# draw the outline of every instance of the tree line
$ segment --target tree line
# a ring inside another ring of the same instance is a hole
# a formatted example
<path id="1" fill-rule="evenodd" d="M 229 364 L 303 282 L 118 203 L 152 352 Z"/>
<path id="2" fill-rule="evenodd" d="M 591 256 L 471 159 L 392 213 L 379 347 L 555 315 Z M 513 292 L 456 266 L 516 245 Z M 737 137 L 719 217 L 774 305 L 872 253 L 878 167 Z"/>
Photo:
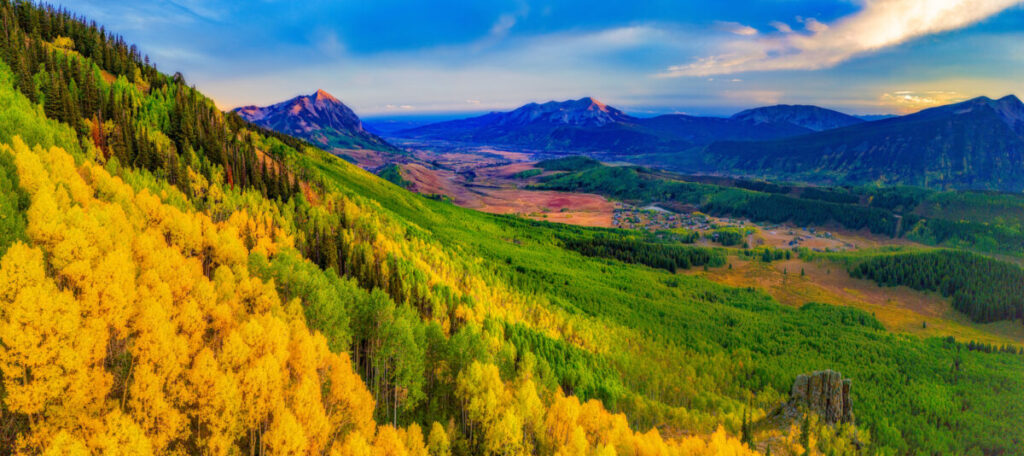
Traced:
<path id="1" fill-rule="evenodd" d="M 964 313 L 976 322 L 988 322 L 1019 319 L 1024 315 L 1024 271 L 1019 266 L 979 255 L 960 251 L 939 250 L 927 252 L 901 253 L 875 256 L 854 266 L 850 272 L 852 277 L 871 279 L 884 286 L 906 286 L 919 290 L 936 291 L 947 297 L 951 297 L 954 308 Z"/>
<path id="2" fill-rule="evenodd" d="M 724 265 L 725 260 L 723 255 L 711 249 L 705 248 L 622 239 L 598 237 L 586 238 L 577 238 L 569 237 L 563 239 L 563 244 L 566 248 L 588 256 L 614 259 L 627 263 L 640 264 L 672 272 L 682 269 L 687 269 L 694 266 L 706 266 L 712 267 Z"/>

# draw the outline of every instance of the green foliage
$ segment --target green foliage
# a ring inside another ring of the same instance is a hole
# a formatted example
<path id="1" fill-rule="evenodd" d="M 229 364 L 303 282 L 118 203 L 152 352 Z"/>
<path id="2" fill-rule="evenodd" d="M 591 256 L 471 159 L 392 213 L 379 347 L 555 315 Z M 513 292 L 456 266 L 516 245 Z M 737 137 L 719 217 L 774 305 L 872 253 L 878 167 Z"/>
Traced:
<path id="1" fill-rule="evenodd" d="M 519 172 L 513 175 L 514 178 L 521 179 L 526 179 L 537 176 L 543 173 L 544 171 L 543 169 L 535 168 L 531 168 Z"/>
<path id="2" fill-rule="evenodd" d="M 298 298 L 302 300 L 304 312 L 309 325 L 321 331 L 327 339 L 330 347 L 335 351 L 348 351 L 352 338 L 350 316 L 358 305 L 355 303 L 369 301 L 369 294 L 357 285 L 353 279 L 341 279 L 331 270 L 324 271 L 302 258 L 295 252 L 278 253 L 269 261 L 266 256 L 254 253 L 250 255 L 249 266 L 252 271 L 264 280 L 273 280 L 281 296 L 286 300 Z"/>
<path id="3" fill-rule="evenodd" d="M 580 349 L 562 340 L 553 339 L 520 324 L 508 324 L 504 330 L 507 340 L 521 350 L 534 354 L 542 365 L 537 371 L 544 372 L 549 368 L 565 393 L 577 395 L 581 400 L 598 399 L 611 409 L 615 409 L 618 401 L 624 397 L 626 392 L 618 379 L 618 374 L 605 359 Z"/>
<path id="4" fill-rule="evenodd" d="M 873 316 L 862 310 L 851 307 L 843 307 L 817 303 L 808 303 L 801 306 L 800 311 L 813 315 L 823 324 L 835 324 L 851 326 L 860 326 L 885 331 L 883 325 Z"/>
<path id="5" fill-rule="evenodd" d="M 584 255 L 593 257 L 610 258 L 629 263 L 641 264 L 674 272 L 679 269 L 687 269 L 693 266 L 721 266 L 725 264 L 724 254 L 706 248 L 679 246 L 678 245 L 601 237 L 592 238 L 563 238 L 564 247 L 579 252 Z"/>
<path id="6" fill-rule="evenodd" d="M 753 259 L 757 259 L 763 262 L 768 263 L 775 261 L 792 259 L 793 250 L 778 249 L 764 246 L 751 249 L 739 250 L 739 256 L 743 258 Z"/>
<path id="7" fill-rule="evenodd" d="M 411 182 L 404 178 L 401 168 L 396 164 L 388 164 L 377 173 L 378 176 L 400 187 L 406 188 L 410 186 Z"/>
<path id="8" fill-rule="evenodd" d="M 711 238 L 718 242 L 723 246 L 734 246 L 742 244 L 747 234 L 747 230 L 733 227 L 717 228 L 711 232 Z"/>
<path id="9" fill-rule="evenodd" d="M 600 162 L 585 156 L 570 156 L 540 161 L 535 166 L 541 169 L 551 171 L 579 171 L 593 167 L 600 166 Z"/>
<path id="10" fill-rule="evenodd" d="M 954 307 L 979 322 L 988 322 L 1007 319 L 1017 319 L 1024 316 L 1024 270 L 1016 265 L 966 252 L 940 250 L 928 252 L 919 252 L 877 256 L 860 263 L 849 271 L 852 277 L 875 280 L 879 285 L 892 286 L 902 285 L 921 290 L 936 291 L 952 299 Z"/>
<path id="11" fill-rule="evenodd" d="M 456 377 L 476 361 L 498 365 L 503 381 L 530 373 L 530 359 L 537 359 L 536 375 L 548 396 L 559 386 L 585 397 L 599 398 L 628 416 L 635 429 L 664 428 L 706 433 L 724 422 L 737 426 L 747 405 L 765 411 L 783 401 L 796 374 L 829 367 L 855 379 L 854 396 L 859 425 L 872 432 L 872 453 L 1003 454 L 1017 450 L 1023 431 L 1011 417 L 1024 416 L 1024 363 L 1019 355 L 968 348 L 956 342 L 896 336 L 883 331 L 876 320 L 854 309 L 813 304 L 794 310 L 755 290 L 721 286 L 702 278 L 666 273 L 684 265 L 724 265 L 723 251 L 680 246 L 692 233 L 657 233 L 647 238 L 615 230 L 589 229 L 479 213 L 403 191 L 307 143 L 250 126 L 233 115 L 222 115 L 212 102 L 186 86 L 182 78 L 158 75 L 121 41 L 70 20 L 48 19 L 46 32 L 38 19 L 9 18 L 25 10 L 0 3 L 6 18 L 22 25 L 5 29 L 3 60 L 18 63 L 0 72 L 0 98 L 11 101 L 0 115 L 0 131 L 7 136 L 25 131 L 36 142 L 73 148 L 80 141 L 111 169 L 133 187 L 150 189 L 179 208 L 207 212 L 218 222 L 240 212 L 254 214 L 294 240 L 295 250 L 249 255 L 249 266 L 261 279 L 270 280 L 284 299 L 301 298 L 307 324 L 325 334 L 332 349 L 349 351 L 354 366 L 374 396 L 377 418 L 401 424 L 460 421 L 463 411 L 456 394 Z M 625 198 L 657 198 L 740 211 L 767 201 L 764 193 L 659 178 L 644 169 L 595 166 L 548 181 Z M 45 70 L 23 76 L 28 67 L 8 39 L 13 33 L 37 50 L 58 35 L 71 37 L 82 57 L 38 53 Z M 23 206 L 8 165 L 0 166 L 0 215 L 3 228 L 16 237 Z M 49 113 L 74 127 L 44 118 L 45 90 L 63 72 L 57 92 L 96 83 L 95 101 L 85 89 L 74 107 L 52 105 Z M 807 209 L 826 218 L 844 217 L 825 202 L 775 196 L 790 221 Z M 223 195 L 187 191 L 194 185 L 179 178 L 181 168 L 223 186 Z M 888 221 L 869 210 L 844 221 L 855 226 L 885 226 Z M 92 117 L 108 127 L 96 141 L 90 132 L 77 131 Z M 748 254 L 773 260 L 789 257 L 791 251 L 755 249 Z M 121 78 L 110 84 L 78 73 L 95 75 L 102 70 Z M 313 191 L 313 204 L 297 189 L 299 179 Z M 454 448 L 466 448 L 460 431 L 453 431 Z M 3 428 L 19 423 L 4 411 Z M 256 234 L 242 232 L 250 248 Z M 582 256 L 559 247 L 589 252 Z M 639 267 L 608 259 L 654 266 Z"/>
<path id="12" fill-rule="evenodd" d="M 854 204 L 860 201 L 860 196 L 845 191 L 831 190 L 815 187 L 807 187 L 802 190 L 799 198 L 846 204 Z"/>
<path id="13" fill-rule="evenodd" d="M 20 188 L 18 174 L 12 157 L 9 153 L 0 152 L 0 256 L 2 256 L 15 241 L 24 240 L 25 236 L 26 223 L 25 212 L 29 205 L 29 198 L 27 193 Z"/>
<path id="14" fill-rule="evenodd" d="M 764 181 L 754 181 L 741 179 L 736 181 L 732 184 L 736 187 L 759 192 L 770 193 L 779 193 L 784 194 L 792 192 L 792 187 Z"/>
<path id="15" fill-rule="evenodd" d="M 907 216 L 904 222 L 907 229 L 907 238 L 927 244 L 974 249 L 985 252 L 1019 255 L 1024 254 L 1024 230 L 996 223 L 988 223 L 969 221 L 952 221 L 938 218 L 924 219 L 913 216 Z"/>
<path id="16" fill-rule="evenodd" d="M 710 213 L 722 213 L 757 221 L 767 221 L 773 223 L 791 222 L 801 226 L 820 226 L 831 222 L 839 224 L 848 229 L 856 230 L 867 228 L 873 233 L 894 236 L 896 232 L 896 218 L 887 211 L 868 207 L 794 198 L 775 194 L 769 195 L 729 193 L 712 199 L 701 210 Z"/>

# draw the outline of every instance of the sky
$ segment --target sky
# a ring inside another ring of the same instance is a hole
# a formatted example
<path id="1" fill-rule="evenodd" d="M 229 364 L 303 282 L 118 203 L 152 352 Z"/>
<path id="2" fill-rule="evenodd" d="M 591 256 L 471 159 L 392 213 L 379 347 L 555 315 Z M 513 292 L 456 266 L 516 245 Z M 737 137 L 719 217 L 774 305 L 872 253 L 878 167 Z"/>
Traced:
<path id="1" fill-rule="evenodd" d="M 674 113 L 725 116 L 746 108 L 774 104 L 813 104 L 855 114 L 905 113 L 979 96 L 1024 95 L 1024 0 L 429 0 L 302 0 L 133 0 L 53 0 L 55 4 L 92 19 L 137 45 L 166 73 L 178 71 L 224 109 L 253 104 L 267 105 L 324 88 L 365 117 L 479 112 L 511 109 L 532 101 L 563 100 L 590 96 L 635 115 Z"/>

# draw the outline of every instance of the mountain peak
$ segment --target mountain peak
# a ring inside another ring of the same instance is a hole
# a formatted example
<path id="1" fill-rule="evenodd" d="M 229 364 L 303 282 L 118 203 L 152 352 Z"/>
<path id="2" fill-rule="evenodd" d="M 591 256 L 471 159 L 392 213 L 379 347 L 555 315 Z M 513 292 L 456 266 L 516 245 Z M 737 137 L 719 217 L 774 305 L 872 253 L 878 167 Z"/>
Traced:
<path id="1" fill-rule="evenodd" d="M 578 126 L 600 126 L 623 121 L 629 121 L 633 118 L 620 111 L 588 96 L 576 100 L 554 101 L 549 101 L 542 104 L 531 103 L 505 114 L 499 114 L 502 118 L 501 123 L 512 125 L 523 125 L 537 122 Z"/>
<path id="2" fill-rule="evenodd" d="M 1024 104 L 1017 96 L 1010 94 L 996 100 L 985 96 L 981 96 L 958 103 L 925 110 L 918 114 L 926 116 L 950 114 L 961 115 L 969 113 L 990 110 L 998 116 L 1008 125 L 1018 131 L 1024 131 Z"/>
<path id="3" fill-rule="evenodd" d="M 822 131 L 861 123 L 863 120 L 843 113 L 811 105 L 783 105 L 778 105 L 755 108 L 739 112 L 731 117 L 733 119 L 751 122 L 755 124 L 790 124 L 813 131 Z"/>
<path id="4" fill-rule="evenodd" d="M 324 101 L 339 102 L 339 100 L 329 93 L 322 89 L 318 89 L 315 93 L 310 96 L 312 98 L 317 101 Z"/>
<path id="5" fill-rule="evenodd" d="M 590 96 L 585 97 L 581 98 L 577 101 L 578 104 L 587 106 L 588 107 L 594 107 L 602 111 L 607 110 L 607 105 Z"/>
<path id="6" fill-rule="evenodd" d="M 356 144 L 360 147 L 381 148 L 387 149 L 392 147 L 382 139 L 365 130 L 359 117 L 343 103 L 325 90 L 320 89 L 309 95 L 302 95 L 267 107 L 248 106 L 234 109 L 240 116 L 258 125 L 280 132 L 304 138 L 325 147 L 346 147 Z"/>

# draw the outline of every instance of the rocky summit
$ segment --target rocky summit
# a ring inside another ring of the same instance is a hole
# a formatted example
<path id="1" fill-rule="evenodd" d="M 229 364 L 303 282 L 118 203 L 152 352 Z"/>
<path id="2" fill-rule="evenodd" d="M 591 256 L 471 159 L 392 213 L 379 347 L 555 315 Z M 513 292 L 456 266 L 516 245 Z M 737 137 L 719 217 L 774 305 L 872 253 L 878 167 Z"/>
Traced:
<path id="1" fill-rule="evenodd" d="M 314 94 L 295 97 L 289 100 L 265 107 L 247 106 L 234 109 L 239 116 L 255 124 L 278 132 L 303 138 L 325 148 L 360 148 L 380 150 L 391 150 L 392 146 L 377 136 L 365 130 L 359 117 L 347 106 L 335 97 L 323 90 L 317 90 Z"/>

